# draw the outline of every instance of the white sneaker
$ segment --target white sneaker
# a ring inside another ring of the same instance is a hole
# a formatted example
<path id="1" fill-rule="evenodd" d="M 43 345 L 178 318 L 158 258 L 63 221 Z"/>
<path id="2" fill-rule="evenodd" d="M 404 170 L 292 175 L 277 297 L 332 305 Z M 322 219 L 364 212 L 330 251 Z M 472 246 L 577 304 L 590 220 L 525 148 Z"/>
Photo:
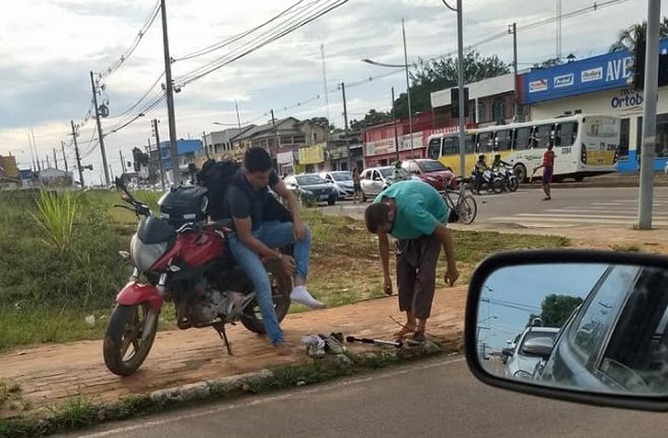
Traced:
<path id="1" fill-rule="evenodd" d="M 292 291 L 290 295 L 291 300 L 304 305 L 310 308 L 315 309 L 321 309 L 326 307 L 325 304 L 315 299 L 307 290 L 305 286 L 296 286 Z"/>

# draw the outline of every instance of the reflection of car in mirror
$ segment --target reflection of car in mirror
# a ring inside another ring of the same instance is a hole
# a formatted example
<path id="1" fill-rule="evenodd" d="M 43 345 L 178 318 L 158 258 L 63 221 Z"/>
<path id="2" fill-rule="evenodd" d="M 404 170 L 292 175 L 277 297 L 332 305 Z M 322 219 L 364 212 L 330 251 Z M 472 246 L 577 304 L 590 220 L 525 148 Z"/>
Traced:
<path id="1" fill-rule="evenodd" d="M 591 404 L 661 411 L 668 411 L 668 258 L 659 255 L 572 250 L 533 250 L 495 254 L 481 263 L 473 275 L 468 295 L 465 340 L 467 360 L 474 375 L 485 383 L 517 391 Z M 498 361 L 484 360 L 489 351 Z"/>
<path id="2" fill-rule="evenodd" d="M 547 338 L 551 343 L 559 331 L 559 328 L 549 327 L 528 327 L 522 334 L 520 339 L 511 355 L 507 360 L 505 367 L 505 375 L 510 378 L 532 378 L 535 367 L 541 361 L 541 356 L 531 349 L 533 340 Z"/>
<path id="3" fill-rule="evenodd" d="M 668 302 L 668 276 L 665 270 L 632 266 L 616 265 L 608 268 L 577 313 L 567 322 L 558 338 L 541 374 L 536 378 L 555 384 L 605 390 L 660 393 L 668 393 L 668 346 L 666 341 L 668 320 L 667 306 Z"/>

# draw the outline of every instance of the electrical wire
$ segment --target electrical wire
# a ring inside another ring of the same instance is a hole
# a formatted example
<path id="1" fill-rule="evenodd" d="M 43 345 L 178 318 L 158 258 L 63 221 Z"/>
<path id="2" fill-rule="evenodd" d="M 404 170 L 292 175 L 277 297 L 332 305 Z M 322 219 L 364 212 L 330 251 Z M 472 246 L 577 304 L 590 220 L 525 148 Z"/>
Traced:
<path id="1" fill-rule="evenodd" d="M 306 0 L 299 0 L 299 1 L 263 23 L 253 28 L 225 39 L 219 42 L 198 50 L 189 53 L 180 57 L 175 58 L 173 61 L 174 62 L 192 59 L 202 56 L 225 47 L 239 40 L 248 35 L 261 29 L 285 15 L 305 1 Z"/>
<path id="2" fill-rule="evenodd" d="M 149 30 L 156 19 L 161 8 L 160 5 L 160 0 L 158 0 L 152 9 L 146 21 L 145 21 L 130 47 L 124 51 L 120 58 L 101 73 L 98 73 L 99 80 L 110 75 L 120 68 L 132 55 L 147 32 Z"/>
<path id="3" fill-rule="evenodd" d="M 232 63 L 263 47 L 268 44 L 272 43 L 317 19 L 323 16 L 333 10 L 347 3 L 350 0 L 335 0 L 329 2 L 314 13 L 303 18 L 298 18 L 295 24 L 289 23 L 283 23 L 270 30 L 260 37 L 256 38 L 256 41 L 250 41 L 246 43 L 235 52 L 237 53 L 225 56 L 193 71 L 175 82 L 179 82 L 183 87 L 223 67 Z M 290 27 L 282 29 L 276 29 L 279 27 L 285 27 L 286 24 Z M 294 21 L 294 16 L 286 21 Z"/>

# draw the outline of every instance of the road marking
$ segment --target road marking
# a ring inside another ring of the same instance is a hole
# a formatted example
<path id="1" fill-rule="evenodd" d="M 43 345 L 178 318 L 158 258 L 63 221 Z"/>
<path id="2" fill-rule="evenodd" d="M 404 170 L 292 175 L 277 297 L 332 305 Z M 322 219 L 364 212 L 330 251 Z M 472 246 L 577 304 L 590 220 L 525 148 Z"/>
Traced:
<path id="1" fill-rule="evenodd" d="M 121 435 L 126 433 L 196 418 L 217 414 L 225 411 L 229 411 L 240 408 L 265 404 L 270 402 L 284 400 L 296 396 L 301 396 L 314 393 L 382 379 L 393 378 L 415 371 L 425 370 L 440 366 L 448 365 L 465 361 L 464 357 L 458 356 L 454 358 L 446 358 L 444 361 L 436 360 L 427 364 L 379 374 L 326 384 L 314 385 L 311 389 L 297 390 L 293 389 L 290 393 L 274 396 L 258 397 L 257 399 L 239 403 L 227 404 L 203 411 L 188 414 L 173 416 L 160 420 L 144 422 L 135 425 L 122 427 L 102 432 L 82 435 L 77 435 L 77 438 L 102 438 L 117 435 Z"/>
<path id="2" fill-rule="evenodd" d="M 545 214 L 519 213 L 513 216 L 522 218 L 525 217 L 529 218 L 532 217 L 538 217 L 565 218 L 590 218 L 613 219 L 626 219 L 630 216 L 614 215 L 609 215 L 587 214 L 555 214 L 549 215 Z M 653 215 L 653 219 L 662 220 L 668 220 L 668 216 L 661 216 Z"/>
<path id="3" fill-rule="evenodd" d="M 612 225 L 631 225 L 637 223 L 637 218 L 630 217 L 623 219 L 618 219 L 584 218 L 557 217 L 553 215 L 535 215 L 535 217 L 519 217 L 515 216 L 499 217 L 495 217 L 488 219 L 493 222 L 499 222 L 514 223 L 527 226 L 540 226 L 546 223 L 556 224 L 554 223 L 585 224 Z M 652 223 L 653 226 L 668 227 L 668 221 L 654 220 L 653 218 Z"/>

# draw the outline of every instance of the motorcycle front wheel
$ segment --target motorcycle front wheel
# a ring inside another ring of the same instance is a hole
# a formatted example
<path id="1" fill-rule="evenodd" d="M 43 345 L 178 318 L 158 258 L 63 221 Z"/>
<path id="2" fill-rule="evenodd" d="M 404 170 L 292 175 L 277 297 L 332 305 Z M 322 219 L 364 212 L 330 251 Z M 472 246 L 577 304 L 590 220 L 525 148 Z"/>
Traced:
<path id="1" fill-rule="evenodd" d="M 265 264 L 272 290 L 272 297 L 277 318 L 279 323 L 284 319 L 288 312 L 291 303 L 290 298 L 290 294 L 292 287 L 292 282 L 290 276 L 286 274 L 284 270 L 280 264 L 273 259 Z M 257 300 L 253 300 L 244 310 L 241 321 L 245 328 L 252 332 L 259 334 L 265 334 L 266 330 L 262 318 Z"/>
<path id="2" fill-rule="evenodd" d="M 152 315 L 147 302 L 132 306 L 117 304 L 112 313 L 104 339 L 103 350 L 104 361 L 108 369 L 113 373 L 120 376 L 127 376 L 133 374 L 143 363 L 150 351 L 156 335 L 158 323 L 158 315 Z"/>
<path id="3" fill-rule="evenodd" d="M 516 178 L 510 178 L 508 182 L 508 187 L 511 192 L 512 192 L 516 191 L 519 187 L 519 180 Z"/>

